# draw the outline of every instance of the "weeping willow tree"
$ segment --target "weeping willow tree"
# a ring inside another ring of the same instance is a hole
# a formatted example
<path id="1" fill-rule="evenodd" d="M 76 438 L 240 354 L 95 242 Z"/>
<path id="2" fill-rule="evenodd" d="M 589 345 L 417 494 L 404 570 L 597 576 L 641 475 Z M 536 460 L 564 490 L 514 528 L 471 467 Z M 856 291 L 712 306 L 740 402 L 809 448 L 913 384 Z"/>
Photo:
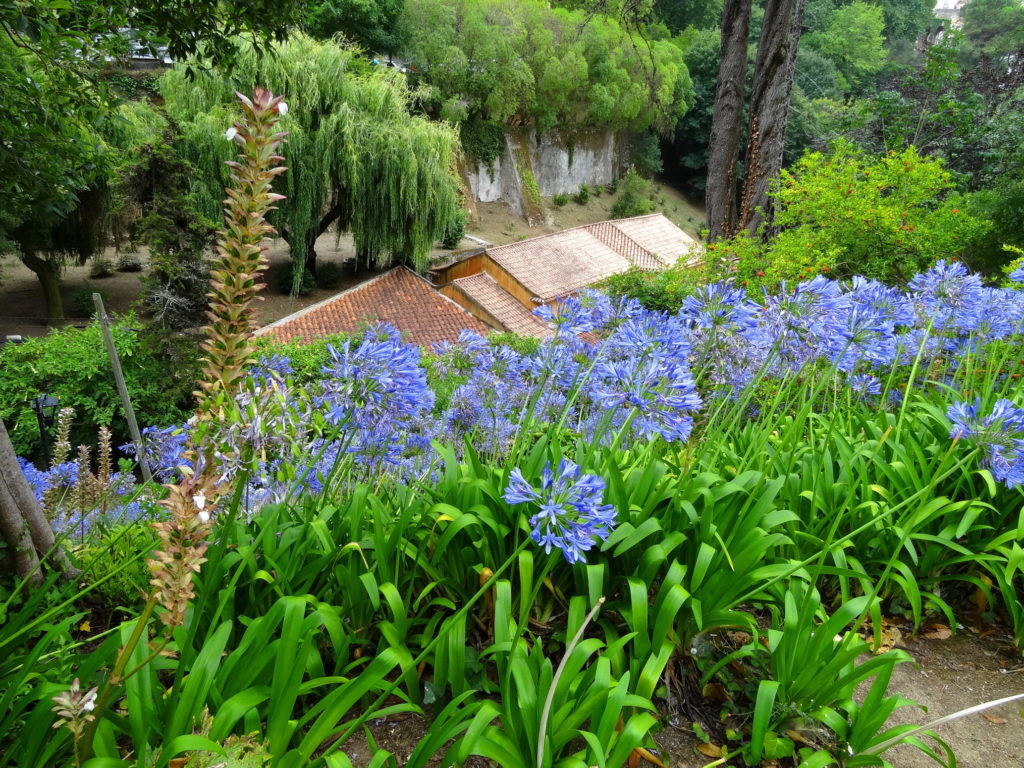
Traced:
<path id="1" fill-rule="evenodd" d="M 409 114 L 410 94 L 400 73 L 370 66 L 356 50 L 298 35 L 265 56 L 243 51 L 229 73 L 214 72 L 189 79 L 183 64 L 163 77 L 162 88 L 168 113 L 180 124 L 189 161 L 201 172 L 196 182 L 210 217 L 218 213 L 226 180 L 224 163 L 232 152 L 232 144 L 225 140 L 223 126 L 232 122 L 236 91 L 248 92 L 258 85 L 287 95 L 289 110 L 281 125 L 289 133 L 285 154 L 289 172 L 280 179 L 278 191 L 286 196 L 273 216 L 273 224 L 288 244 L 295 263 L 295 288 L 305 268 L 316 273 L 315 240 L 333 225 L 352 233 L 360 264 L 384 266 L 398 257 L 422 268 L 433 245 L 460 214 L 459 183 L 454 169 L 459 145 L 453 128 Z"/>

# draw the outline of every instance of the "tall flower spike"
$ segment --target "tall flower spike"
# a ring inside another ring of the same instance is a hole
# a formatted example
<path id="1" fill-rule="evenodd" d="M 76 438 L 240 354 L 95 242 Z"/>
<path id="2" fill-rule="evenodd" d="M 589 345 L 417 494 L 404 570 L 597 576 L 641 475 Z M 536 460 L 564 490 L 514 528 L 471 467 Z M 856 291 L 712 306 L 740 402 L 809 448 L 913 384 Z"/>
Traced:
<path id="1" fill-rule="evenodd" d="M 286 135 L 276 130 L 281 117 L 286 111 L 281 98 L 264 89 L 257 89 L 252 100 L 238 93 L 244 116 L 227 136 L 239 145 L 239 160 L 230 162 L 232 186 L 226 190 L 225 228 L 221 231 L 210 276 L 210 325 L 206 327 L 207 340 L 201 345 L 205 355 L 196 420 L 214 422 L 225 399 L 234 395 L 256 357 L 251 339 L 254 325 L 252 304 L 262 286 L 259 275 L 266 267 L 263 239 L 274 231 L 264 217 L 282 197 L 270 191 L 275 177 L 287 170 L 277 164 L 283 159 L 277 153 Z M 158 602 L 166 609 L 160 618 L 168 626 L 182 625 L 194 590 L 192 579 L 204 561 L 212 510 L 222 493 L 219 466 L 224 456 L 216 441 L 206 441 L 200 445 L 189 445 L 180 483 L 168 486 L 170 493 L 164 502 L 171 519 L 153 524 L 161 542 L 152 562 L 153 584 Z"/>
<path id="2" fill-rule="evenodd" d="M 225 229 L 221 231 L 210 275 L 210 325 L 205 328 L 207 339 L 201 346 L 205 354 L 204 379 L 200 384 L 200 418 L 212 416 L 217 393 L 234 393 L 255 358 L 251 337 L 255 327 L 252 304 L 263 284 L 259 278 L 267 265 L 263 240 L 275 231 L 265 218 L 275 202 L 284 198 L 271 191 L 273 180 L 287 169 L 277 164 L 284 159 L 277 153 L 286 135 L 277 130 L 281 117 L 287 110 L 280 96 L 276 96 L 264 89 L 257 89 L 252 100 L 238 93 L 244 118 L 233 126 L 229 136 L 239 147 L 239 159 L 228 163 L 232 185 L 226 190 L 225 211 Z"/>

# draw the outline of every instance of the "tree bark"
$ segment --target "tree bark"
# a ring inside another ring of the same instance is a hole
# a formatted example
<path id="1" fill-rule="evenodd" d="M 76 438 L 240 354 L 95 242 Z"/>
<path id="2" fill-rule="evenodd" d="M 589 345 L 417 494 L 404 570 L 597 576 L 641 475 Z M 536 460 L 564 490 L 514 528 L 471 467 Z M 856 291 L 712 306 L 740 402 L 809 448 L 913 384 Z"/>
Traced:
<path id="1" fill-rule="evenodd" d="M 48 325 L 65 319 L 60 291 L 60 265 L 46 258 L 41 258 L 31 252 L 23 252 L 21 257 L 24 264 L 35 273 L 40 282 L 43 291 Z"/>
<path id="2" fill-rule="evenodd" d="M 739 148 L 747 63 L 747 50 L 752 0 L 725 0 L 722 17 L 720 62 L 709 147 L 708 175 L 706 191 L 707 222 L 710 241 L 731 235 L 735 219 L 736 205 L 736 165 Z"/>
<path id="3" fill-rule="evenodd" d="M 342 211 L 341 205 L 339 204 L 327 210 L 320 220 L 316 228 L 308 233 L 306 237 L 305 248 L 306 254 L 303 267 L 316 277 L 317 273 L 317 254 L 315 248 L 316 241 L 320 235 L 326 232 L 331 225 L 340 218 Z M 282 228 L 281 237 L 291 245 L 295 236 L 287 228 Z"/>
<path id="4" fill-rule="evenodd" d="M 55 549 L 55 536 L 20 467 L 4 423 L 0 418 L 0 530 L 10 551 L 14 553 L 15 565 L 18 576 L 37 583 L 42 577 L 38 562 Z M 57 555 L 62 568 L 67 565 L 62 555 Z"/>
<path id="5" fill-rule="evenodd" d="M 750 103 L 750 124 L 745 166 L 746 176 L 737 230 L 745 229 L 753 236 L 763 224 L 770 225 L 773 213 L 769 206 L 769 186 L 782 169 L 785 138 L 803 16 L 806 0 L 767 0 L 762 31 L 759 43 Z"/>

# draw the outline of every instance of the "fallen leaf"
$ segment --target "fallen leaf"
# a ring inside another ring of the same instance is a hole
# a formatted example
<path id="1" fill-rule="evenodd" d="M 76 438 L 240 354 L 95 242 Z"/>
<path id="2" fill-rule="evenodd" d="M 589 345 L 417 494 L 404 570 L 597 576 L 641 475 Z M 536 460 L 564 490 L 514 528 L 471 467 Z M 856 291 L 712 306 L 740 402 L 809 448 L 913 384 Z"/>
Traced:
<path id="1" fill-rule="evenodd" d="M 646 762 L 659 768 L 667 768 L 666 764 L 655 754 L 644 748 L 636 748 L 633 753 Z"/>
<path id="2" fill-rule="evenodd" d="M 793 741 L 799 743 L 805 744 L 809 744 L 805 736 L 800 732 L 796 730 L 787 730 L 786 735 Z"/>
<path id="3" fill-rule="evenodd" d="M 988 721 L 994 724 L 1006 724 L 1008 721 L 1004 719 L 997 716 L 986 713 L 982 713 L 984 718 Z"/>
<path id="4" fill-rule="evenodd" d="M 979 587 L 976 589 L 974 598 L 976 609 L 976 618 L 980 618 L 981 614 L 987 611 L 989 607 L 989 603 L 986 591 Z M 979 579 L 984 583 L 986 587 L 991 588 L 992 582 L 990 578 L 983 574 L 979 574 Z"/>
<path id="5" fill-rule="evenodd" d="M 881 634 L 881 641 L 879 646 L 874 652 L 876 655 L 881 654 L 893 649 L 902 639 L 902 633 L 899 628 L 894 625 L 884 622 Z"/>
<path id="6" fill-rule="evenodd" d="M 925 638 L 943 640 L 950 638 L 952 634 L 951 629 L 947 626 L 939 624 L 935 624 L 931 630 L 923 635 Z"/>
<path id="7" fill-rule="evenodd" d="M 704 686 L 702 692 L 705 697 L 717 702 L 724 702 L 729 700 L 729 696 L 724 686 L 719 683 L 709 683 Z"/>
<path id="8" fill-rule="evenodd" d="M 185 757 L 183 758 L 174 758 L 170 760 L 169 764 L 169 768 L 184 768 L 187 764 L 191 758 Z"/>
<path id="9" fill-rule="evenodd" d="M 710 743 L 707 743 L 698 745 L 697 750 L 706 756 L 714 758 L 721 757 L 721 747 Z"/>

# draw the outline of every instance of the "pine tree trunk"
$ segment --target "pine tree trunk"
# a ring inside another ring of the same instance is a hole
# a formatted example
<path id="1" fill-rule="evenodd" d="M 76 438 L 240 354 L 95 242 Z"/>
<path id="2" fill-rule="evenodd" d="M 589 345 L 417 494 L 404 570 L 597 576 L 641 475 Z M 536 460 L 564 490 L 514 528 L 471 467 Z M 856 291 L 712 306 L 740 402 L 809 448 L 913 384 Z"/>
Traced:
<path id="1" fill-rule="evenodd" d="M 40 282 L 43 291 L 48 325 L 65 320 L 60 289 L 60 265 L 46 258 L 42 258 L 30 252 L 24 252 L 21 257 L 24 264 L 35 273 Z"/>
<path id="2" fill-rule="evenodd" d="M 55 549 L 55 539 L 53 531 L 22 472 L 4 423 L 0 418 L 0 530 L 9 551 L 13 553 L 16 572 L 20 578 L 28 577 L 36 584 L 43 577 L 39 568 L 39 560 Z M 66 563 L 61 556 L 59 561 L 63 567 Z"/>
<path id="3" fill-rule="evenodd" d="M 805 0 L 767 0 L 751 95 L 749 138 L 745 162 L 746 176 L 737 230 L 746 229 L 752 236 L 763 223 L 770 225 L 773 213 L 769 206 L 770 185 L 782 168 L 785 138 L 799 42 L 801 34 Z"/>
<path id="4" fill-rule="evenodd" d="M 734 226 L 736 207 L 736 165 L 740 141 L 747 62 L 747 51 L 752 0 L 725 0 L 722 17 L 720 62 L 709 147 L 708 174 L 706 192 L 707 221 L 710 241 L 731 235 Z"/>

